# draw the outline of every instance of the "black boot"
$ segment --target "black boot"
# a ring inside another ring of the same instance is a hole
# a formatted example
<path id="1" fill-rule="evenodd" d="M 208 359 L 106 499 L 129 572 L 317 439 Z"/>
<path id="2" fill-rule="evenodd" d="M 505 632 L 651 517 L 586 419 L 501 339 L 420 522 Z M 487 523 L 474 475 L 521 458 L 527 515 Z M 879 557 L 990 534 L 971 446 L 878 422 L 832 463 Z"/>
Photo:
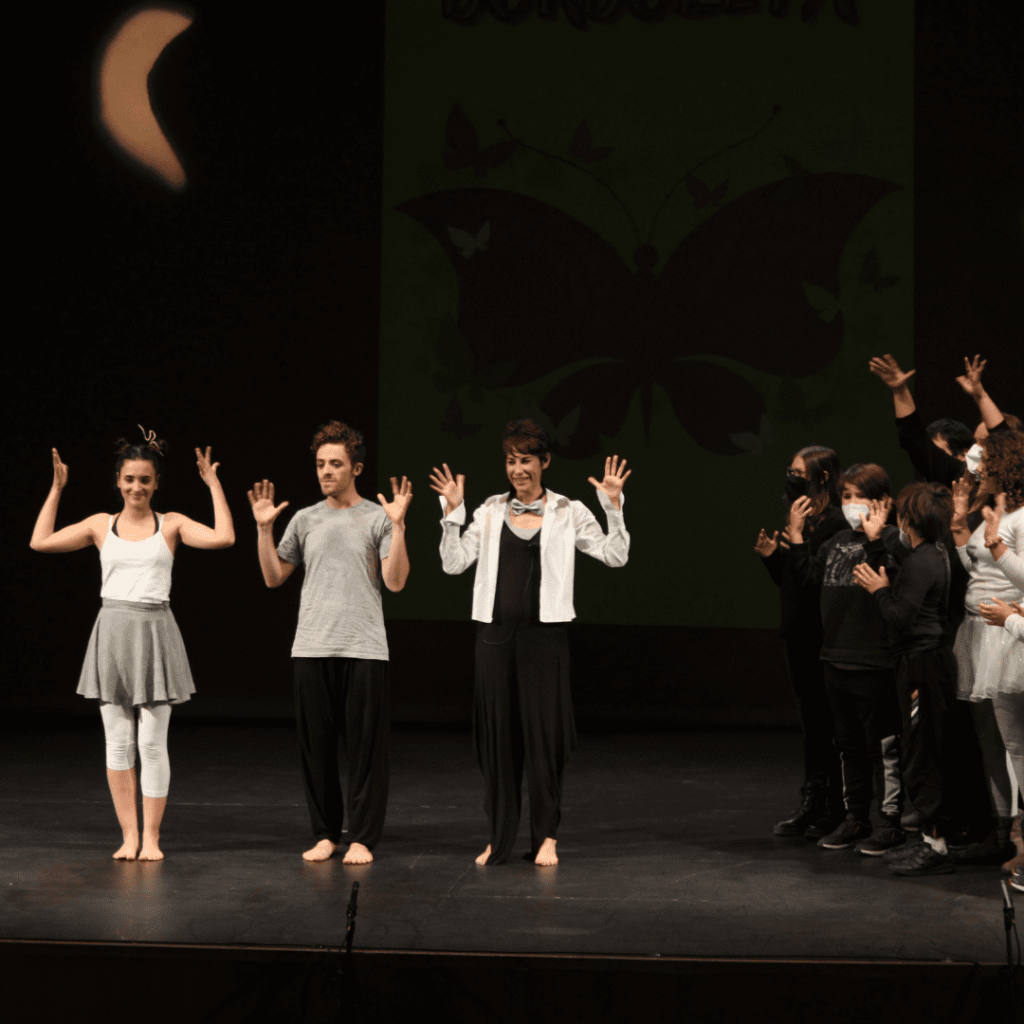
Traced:
<path id="1" fill-rule="evenodd" d="M 821 785 L 810 782 L 801 787 L 802 801 L 799 809 L 789 818 L 779 822 L 774 826 L 773 833 L 778 836 L 798 836 L 803 835 L 810 824 L 822 815 L 825 804 L 824 790 Z"/>

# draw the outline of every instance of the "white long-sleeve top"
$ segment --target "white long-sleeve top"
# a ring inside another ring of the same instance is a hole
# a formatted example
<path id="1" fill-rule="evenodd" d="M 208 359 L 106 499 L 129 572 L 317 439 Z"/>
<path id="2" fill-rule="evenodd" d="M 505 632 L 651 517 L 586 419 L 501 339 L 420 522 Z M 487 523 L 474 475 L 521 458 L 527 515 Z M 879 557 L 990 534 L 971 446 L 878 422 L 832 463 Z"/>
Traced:
<path id="1" fill-rule="evenodd" d="M 965 602 L 968 612 L 978 615 L 980 602 L 991 603 L 996 596 L 1007 602 L 1020 601 L 1024 592 L 1024 506 L 1011 512 L 1003 515 L 999 525 L 999 535 L 1008 547 L 998 562 L 984 545 L 985 522 L 980 523 L 966 544 L 957 548 L 957 553 L 970 575 Z"/>
<path id="2" fill-rule="evenodd" d="M 1007 617 L 1005 624 L 1005 628 L 1019 641 L 1024 642 L 1024 617 L 1015 613 Z"/>
<path id="3" fill-rule="evenodd" d="M 546 488 L 547 496 L 540 529 L 540 558 L 541 570 L 539 619 L 543 622 L 562 622 L 574 619 L 573 594 L 575 550 L 580 550 L 612 567 L 620 567 L 627 563 L 630 539 L 623 521 L 624 494 L 619 493 L 619 511 L 603 491 L 597 493 L 608 520 L 608 534 L 604 533 L 593 514 L 582 502 L 565 497 Z M 509 496 L 507 492 L 488 498 L 473 514 L 473 521 L 460 538 L 459 529 L 465 522 L 466 506 L 464 501 L 441 521 L 442 531 L 440 550 L 443 570 L 449 574 L 460 574 L 478 561 L 473 592 L 472 619 L 482 622 L 492 622 L 496 589 L 501 529 Z M 447 503 L 443 496 L 438 496 L 443 510 Z"/>

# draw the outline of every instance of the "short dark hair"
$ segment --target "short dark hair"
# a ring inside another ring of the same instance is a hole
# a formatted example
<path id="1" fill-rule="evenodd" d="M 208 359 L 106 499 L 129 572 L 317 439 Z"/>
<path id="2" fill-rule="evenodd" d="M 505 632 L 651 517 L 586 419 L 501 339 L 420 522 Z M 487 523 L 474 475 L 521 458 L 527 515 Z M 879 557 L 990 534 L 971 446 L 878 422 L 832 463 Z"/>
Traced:
<path id="1" fill-rule="evenodd" d="M 929 424 L 926 429 L 928 436 L 933 439 L 940 434 L 948 442 L 950 450 L 953 456 L 958 456 L 969 449 L 974 444 L 973 433 L 962 422 L 949 418 L 940 418 Z"/>
<path id="2" fill-rule="evenodd" d="M 890 494 L 890 481 L 887 472 L 878 464 L 858 464 L 850 465 L 841 475 L 838 482 L 840 493 L 847 484 L 855 487 L 864 493 L 869 500 L 878 500 Z"/>
<path id="3" fill-rule="evenodd" d="M 904 517 L 907 522 L 926 542 L 935 543 L 949 535 L 953 513 L 952 494 L 948 488 L 940 484 L 921 482 L 915 482 L 903 487 L 896 500 L 897 512 Z"/>
<path id="4" fill-rule="evenodd" d="M 513 451 L 529 455 L 537 455 L 543 464 L 544 456 L 550 454 L 551 440 L 546 431 L 534 421 L 529 419 L 508 421 L 503 431 L 501 441 L 503 450 L 506 455 L 510 455 Z"/>
<path id="5" fill-rule="evenodd" d="M 363 435 L 338 420 L 333 420 L 326 424 L 322 424 L 314 436 L 311 446 L 311 450 L 315 455 L 321 446 L 327 444 L 338 444 L 343 445 L 353 468 L 360 463 L 365 465 L 366 449 L 363 443 Z"/>
<path id="6" fill-rule="evenodd" d="M 170 451 L 170 446 L 164 439 L 157 439 L 151 433 L 150 439 L 142 443 L 133 444 L 122 437 L 115 442 L 115 454 L 117 458 L 115 466 L 115 472 L 113 484 L 115 490 L 119 490 L 118 481 L 124 463 L 131 460 L 148 461 L 154 466 L 154 476 L 162 477 L 164 472 L 164 458 Z"/>

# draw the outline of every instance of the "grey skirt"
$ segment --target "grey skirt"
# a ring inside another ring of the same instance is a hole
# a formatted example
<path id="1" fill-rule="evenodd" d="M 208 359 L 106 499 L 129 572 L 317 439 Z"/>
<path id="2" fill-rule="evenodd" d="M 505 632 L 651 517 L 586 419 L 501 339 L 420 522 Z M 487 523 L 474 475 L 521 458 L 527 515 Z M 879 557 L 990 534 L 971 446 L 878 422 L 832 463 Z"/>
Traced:
<path id="1" fill-rule="evenodd" d="M 175 704 L 189 700 L 195 689 L 182 637 L 168 602 L 156 604 L 104 598 L 91 634 L 77 690 L 77 694 L 127 708 L 159 701 Z"/>

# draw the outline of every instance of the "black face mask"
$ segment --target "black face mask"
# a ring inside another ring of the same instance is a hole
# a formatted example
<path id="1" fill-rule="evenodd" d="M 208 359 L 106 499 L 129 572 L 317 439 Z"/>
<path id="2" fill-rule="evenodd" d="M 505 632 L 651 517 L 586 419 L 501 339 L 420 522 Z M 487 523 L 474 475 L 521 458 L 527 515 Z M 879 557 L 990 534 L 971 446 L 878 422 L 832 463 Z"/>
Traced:
<path id="1" fill-rule="evenodd" d="M 788 471 L 786 475 L 785 492 L 786 499 L 791 502 L 795 501 L 798 498 L 806 495 L 808 491 L 808 482 L 806 478 L 797 475 Z"/>

